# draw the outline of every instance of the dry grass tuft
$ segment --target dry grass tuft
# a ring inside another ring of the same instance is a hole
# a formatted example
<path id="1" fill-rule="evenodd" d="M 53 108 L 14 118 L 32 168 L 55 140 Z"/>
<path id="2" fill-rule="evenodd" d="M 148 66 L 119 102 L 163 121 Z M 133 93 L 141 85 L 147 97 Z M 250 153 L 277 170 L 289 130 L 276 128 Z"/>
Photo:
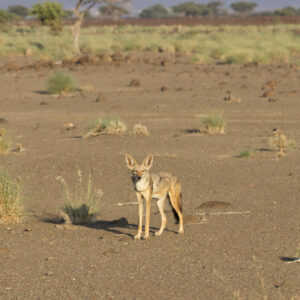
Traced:
<path id="1" fill-rule="evenodd" d="M 201 118 L 200 123 L 200 130 L 199 128 L 200 133 L 214 134 L 216 133 L 223 134 L 225 133 L 224 129 L 225 123 L 221 114 L 215 113 L 213 114 L 205 115 Z"/>
<path id="2" fill-rule="evenodd" d="M 136 123 L 138 124 L 134 124 L 132 131 L 132 134 L 136 135 L 140 135 L 149 136 L 150 134 L 150 133 L 147 128 L 147 127 L 141 124 L 142 123 Z"/>
<path id="3" fill-rule="evenodd" d="M 79 170 L 77 174 L 78 176 L 77 185 L 76 183 L 75 192 L 71 193 L 65 181 L 61 175 L 55 178 L 60 184 L 64 193 L 65 203 L 62 209 L 62 215 L 64 219 L 66 225 L 73 224 L 87 224 L 92 222 L 94 215 L 98 208 L 99 202 L 103 194 L 102 189 L 95 190 L 92 186 L 92 180 L 90 174 L 87 181 L 86 189 L 84 186 L 82 176 L 82 172 Z"/>
<path id="4" fill-rule="evenodd" d="M 288 140 L 281 130 L 274 128 L 272 131 L 273 135 L 274 136 L 270 138 L 269 141 L 270 146 L 274 146 L 278 148 L 279 149 L 279 153 L 278 151 L 277 156 L 281 156 L 281 157 L 286 155 L 284 151 L 287 149 L 292 149 L 296 148 L 296 142 L 292 140 Z"/>
<path id="5" fill-rule="evenodd" d="M 8 175 L 7 173 L 0 169 L 0 223 L 15 223 L 19 221 L 22 213 L 23 208 L 22 204 L 20 184 L 18 182 L 14 182 Z"/>
<path id="6" fill-rule="evenodd" d="M 1 128 L 0 131 L 0 154 L 4 154 L 7 153 L 8 150 L 10 145 L 10 142 L 6 135 L 6 132 L 4 128 Z"/>
<path id="7" fill-rule="evenodd" d="M 93 121 L 89 124 L 87 132 L 84 136 L 84 137 L 95 136 L 102 134 L 112 134 L 119 135 L 124 134 L 127 130 L 127 128 L 126 124 L 118 119 L 104 119 L 100 118 Z"/>

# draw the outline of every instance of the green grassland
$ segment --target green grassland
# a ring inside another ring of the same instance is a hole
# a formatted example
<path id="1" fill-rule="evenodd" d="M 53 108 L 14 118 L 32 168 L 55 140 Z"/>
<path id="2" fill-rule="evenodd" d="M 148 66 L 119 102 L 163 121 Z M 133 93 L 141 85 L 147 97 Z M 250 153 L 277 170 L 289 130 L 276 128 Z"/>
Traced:
<path id="1" fill-rule="evenodd" d="M 251 25 L 245 26 L 159 26 L 153 27 L 131 26 L 103 26 L 82 28 L 80 42 L 80 48 L 95 54 L 106 53 L 110 54 L 116 51 L 128 52 L 137 51 L 164 52 L 173 55 L 179 53 L 187 57 L 191 63 L 208 63 L 212 61 L 217 61 L 232 64 L 236 64 L 252 62 L 265 63 L 300 62 L 300 25 L 280 25 L 258 26 Z M 65 26 L 63 32 L 57 35 L 51 34 L 46 26 L 37 26 L 33 27 L 12 28 L 0 34 L 0 56 L 31 54 L 41 59 L 55 60 L 74 57 L 73 40 L 70 26 Z"/>

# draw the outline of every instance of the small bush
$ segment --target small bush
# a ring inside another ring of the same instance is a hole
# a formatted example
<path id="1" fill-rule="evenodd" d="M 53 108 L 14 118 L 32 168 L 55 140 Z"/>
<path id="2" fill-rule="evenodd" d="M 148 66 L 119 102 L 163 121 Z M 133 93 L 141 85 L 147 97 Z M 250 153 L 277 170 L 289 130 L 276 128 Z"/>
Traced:
<path id="1" fill-rule="evenodd" d="M 287 147 L 290 149 L 295 149 L 297 147 L 297 143 L 293 140 L 289 140 L 288 143 Z"/>
<path id="2" fill-rule="evenodd" d="M 10 145 L 10 141 L 9 140 L 6 136 L 6 132 L 4 128 L 3 128 L 1 129 L 0 130 L 0 154 L 5 154 L 8 150 Z"/>
<path id="3" fill-rule="evenodd" d="M 69 75 L 58 72 L 54 74 L 48 79 L 46 91 L 51 94 L 66 94 L 72 92 L 76 90 L 75 82 L 74 81 Z"/>
<path id="4" fill-rule="evenodd" d="M 238 157 L 242 158 L 249 157 L 253 156 L 253 152 L 252 151 L 248 149 L 246 149 L 242 150 L 239 154 Z"/>
<path id="5" fill-rule="evenodd" d="M 85 136 L 96 136 L 102 134 L 123 134 L 127 131 L 127 127 L 125 123 L 124 123 L 118 119 L 104 119 L 100 118 L 91 122 L 88 127 L 87 132 Z"/>
<path id="6" fill-rule="evenodd" d="M 203 116 L 200 121 L 200 130 L 198 130 L 202 133 L 209 133 L 207 134 L 219 133 L 223 134 L 224 132 L 224 128 L 225 124 L 222 115 L 220 114 L 214 113 L 216 114 L 211 114 Z"/>
<path id="7" fill-rule="evenodd" d="M 0 223 L 18 222 L 20 218 L 22 211 L 22 204 L 20 186 L 18 182 L 14 182 L 8 175 L 7 173 L 0 169 Z"/>
<path id="8" fill-rule="evenodd" d="M 103 194 L 102 189 L 95 190 L 92 186 L 92 182 L 91 175 L 89 175 L 86 188 L 84 188 L 82 177 L 82 172 L 79 170 L 77 174 L 78 176 L 78 180 L 75 189 L 73 193 L 70 192 L 66 183 L 62 176 L 56 177 L 56 179 L 60 184 L 64 193 L 65 203 L 62 209 L 62 214 L 66 223 L 79 224 L 86 224 L 92 222 L 94 215 L 98 208 L 99 202 Z"/>
<path id="9" fill-rule="evenodd" d="M 150 134 L 150 133 L 147 128 L 147 127 L 141 124 L 142 123 L 136 123 L 138 124 L 134 124 L 132 132 L 132 134 L 136 135 L 140 135 L 149 136 Z"/>

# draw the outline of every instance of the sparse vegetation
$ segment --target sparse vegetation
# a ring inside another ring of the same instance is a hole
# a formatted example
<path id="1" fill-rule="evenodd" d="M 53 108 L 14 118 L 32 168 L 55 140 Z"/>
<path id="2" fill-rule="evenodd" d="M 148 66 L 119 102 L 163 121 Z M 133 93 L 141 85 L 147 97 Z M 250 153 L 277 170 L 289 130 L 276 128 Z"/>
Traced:
<path id="1" fill-rule="evenodd" d="M 85 189 L 82 176 L 82 172 L 80 170 L 77 172 L 78 178 L 77 183 L 75 189 L 73 193 L 71 193 L 64 178 L 61 176 L 56 177 L 56 179 L 60 184 L 62 188 L 64 195 L 65 204 L 62 208 L 62 216 L 64 217 L 65 223 L 78 224 L 86 224 L 92 222 L 95 213 L 98 209 L 99 202 L 103 194 L 102 189 L 95 190 L 92 185 L 92 179 L 90 173 L 88 178 L 86 187 Z"/>
<path id="2" fill-rule="evenodd" d="M 298 258 L 300 258 L 300 242 L 299 244 L 293 255 L 293 257 Z"/>
<path id="3" fill-rule="evenodd" d="M 288 143 L 287 148 L 290 149 L 295 149 L 297 147 L 297 143 L 293 140 L 289 140 Z"/>
<path id="4" fill-rule="evenodd" d="M 123 134 L 127 131 L 127 127 L 126 124 L 118 119 L 106 119 L 101 118 L 93 120 L 89 123 L 87 130 L 87 134 L 86 132 L 85 137 L 92 136 L 96 136 L 102 134 L 115 134 L 120 135 L 118 134 Z"/>
<path id="5" fill-rule="evenodd" d="M 74 80 L 68 75 L 60 72 L 56 72 L 48 79 L 46 91 L 51 94 L 67 94 L 72 92 L 76 90 L 76 88 Z"/>
<path id="6" fill-rule="evenodd" d="M 239 153 L 238 157 L 243 158 L 249 157 L 253 156 L 253 151 L 252 151 L 249 149 L 244 149 Z"/>
<path id="7" fill-rule="evenodd" d="M 4 154 L 8 151 L 10 144 L 10 142 L 6 135 L 6 132 L 4 128 L 1 128 L 0 131 L 0 154 Z"/>
<path id="8" fill-rule="evenodd" d="M 224 130 L 225 122 L 224 122 L 222 114 L 216 113 L 212 113 L 214 114 L 204 115 L 200 120 L 200 130 L 199 128 L 200 133 L 209 133 L 207 134 L 221 133 L 221 134 L 225 133 Z"/>
<path id="9" fill-rule="evenodd" d="M 277 63 L 295 61 L 299 61 L 300 47 L 298 31 L 300 25 L 240 26 L 198 26 L 192 27 L 184 26 L 178 27 L 161 26 L 153 27 L 131 26 L 127 25 L 111 27 L 107 26 L 82 28 L 79 49 L 85 48 L 92 54 L 105 53 L 110 54 L 117 50 L 126 52 L 134 50 L 156 52 L 160 51 L 187 56 L 192 61 L 199 63 L 207 63 L 215 60 L 230 64 L 242 64 L 250 62 L 267 63 Z M 74 48 L 70 31 L 66 30 L 58 36 L 50 35 L 47 28 L 39 27 L 24 34 L 12 29 L 9 33 L 4 32 L 1 36 L 0 56 L 15 54 L 15 55 L 24 54 L 25 49 L 30 49 L 33 56 L 43 59 L 57 60 L 74 57 Z"/>
<path id="10" fill-rule="evenodd" d="M 19 183 L 12 180 L 9 176 L 4 170 L 0 169 L 0 224 L 3 223 L 18 222 L 22 213 L 22 205 L 21 192 Z"/>

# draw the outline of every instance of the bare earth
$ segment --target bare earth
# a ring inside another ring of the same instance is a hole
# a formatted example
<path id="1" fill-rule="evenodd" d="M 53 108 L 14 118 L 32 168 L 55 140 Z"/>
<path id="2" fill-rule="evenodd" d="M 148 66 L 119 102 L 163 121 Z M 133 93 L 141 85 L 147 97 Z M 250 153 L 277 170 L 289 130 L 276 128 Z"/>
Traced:
<path id="1" fill-rule="evenodd" d="M 300 69 L 292 65 L 275 65 L 247 66 L 175 64 L 164 66 L 137 63 L 118 66 L 109 64 L 76 66 L 66 71 L 75 78 L 79 86 L 92 85 L 92 91 L 77 92 L 70 96 L 55 97 L 43 93 L 48 76 L 54 71 L 45 69 L 1 72 L 0 109 L 1 127 L 5 127 L 14 147 L 19 142 L 26 150 L 22 152 L 11 152 L 0 157 L 0 165 L 14 177 L 20 176 L 23 188 L 26 216 L 19 225 L 0 225 L 0 299 L 300 299 L 300 264 L 288 264 L 279 259 L 283 256 L 292 256 L 299 247 L 300 237 L 299 145 L 282 158 L 277 158 L 275 149 L 267 143 L 273 128 L 279 128 L 286 136 L 300 144 Z M 121 203 L 136 201 L 128 169 L 125 164 L 124 153 L 130 153 L 140 162 L 149 152 L 154 154 L 153 172 L 171 172 L 179 178 L 183 187 L 183 207 L 186 218 L 185 235 L 179 236 L 171 212 L 168 207 L 168 230 L 158 239 L 152 233 L 160 227 L 160 217 L 156 204 L 152 203 L 150 240 L 133 240 L 137 230 L 138 209 L 136 205 L 117 206 Z M 104 192 L 94 224 L 67 228 L 58 225 L 64 197 L 55 176 L 63 176 L 71 189 L 75 185 L 79 168 L 86 177 L 90 170 L 96 187 L 101 188 Z M 130 128 L 139 121 L 149 129 L 150 136 L 118 136 L 106 135 L 81 139 L 90 120 L 99 117 L 119 116 Z M 194 131 L 199 127 L 200 114 L 222 112 L 226 122 L 225 135 L 201 135 Z M 270 97 L 262 97 L 262 88 L 268 80 L 277 83 Z M 229 103 L 223 100 L 228 90 L 241 99 L 241 103 Z M 254 155 L 248 158 L 236 158 L 237 153 L 246 148 L 253 149 Z M 201 216 L 204 211 L 221 213 L 230 212 L 243 212 L 240 214 L 212 214 Z M 70 122 L 75 123 L 76 129 L 66 131 L 63 125 Z M 135 88 L 128 85 L 132 79 L 139 79 L 141 84 Z M 216 202 L 198 207 L 208 201 L 222 201 L 226 204 Z"/>

